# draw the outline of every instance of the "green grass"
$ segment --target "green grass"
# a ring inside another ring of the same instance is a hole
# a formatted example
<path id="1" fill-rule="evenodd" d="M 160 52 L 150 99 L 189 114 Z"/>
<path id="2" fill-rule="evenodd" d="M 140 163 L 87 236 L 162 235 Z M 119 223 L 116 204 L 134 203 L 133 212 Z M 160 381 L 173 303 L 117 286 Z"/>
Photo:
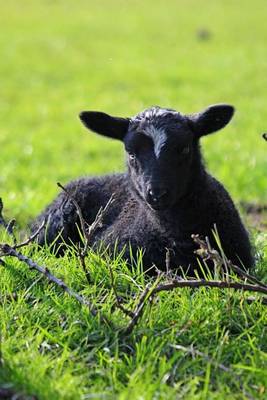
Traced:
<path id="1" fill-rule="evenodd" d="M 153 104 L 175 108 L 183 112 L 195 112 L 215 102 L 227 102 L 236 106 L 238 112 L 229 127 L 204 139 L 202 145 L 209 170 L 224 183 L 236 201 L 266 202 L 267 176 L 267 148 L 260 135 L 267 130 L 267 65 L 266 52 L 267 30 L 266 26 L 267 4 L 264 0 L 211 1 L 203 0 L 148 0 L 144 2 L 133 0 L 70 1 L 28 0 L 21 2 L 0 0 L 1 94 L 0 99 L 0 195 L 4 200 L 7 218 L 15 217 L 20 227 L 24 227 L 58 192 L 56 181 L 64 183 L 75 177 L 87 174 L 91 175 L 124 170 L 124 156 L 121 144 L 86 132 L 76 116 L 83 109 L 96 109 L 123 116 L 130 116 Z M 186 289 L 159 295 L 152 307 L 148 306 L 142 319 L 131 336 L 119 340 L 117 332 L 105 326 L 74 301 L 14 260 L 9 260 L 6 268 L 0 266 L 0 312 L 2 364 L 0 368 L 0 386 L 12 385 L 15 391 L 38 395 L 38 399 L 180 399 L 225 399 L 266 398 L 267 394 L 267 319 L 266 308 L 258 302 L 250 305 L 245 302 L 243 293 L 201 289 L 194 292 Z M 106 263 L 95 256 L 90 263 L 94 285 L 89 286 L 74 256 L 56 259 L 46 251 L 37 253 L 34 249 L 27 249 L 37 261 L 47 265 L 58 276 L 63 277 L 69 285 L 98 304 L 117 326 L 125 326 L 127 319 L 113 307 L 114 297 L 110 289 L 110 279 Z M 137 295 L 145 284 L 142 274 L 128 271 L 122 262 L 114 260 L 112 264 L 120 294 L 125 294 L 130 306 L 134 301 L 130 295 Z M 260 258 L 256 268 L 257 276 L 267 281 L 266 234 L 251 230 Z M 192 356 L 174 348 L 176 344 L 188 347 L 192 344 L 212 360 Z M 209 40 L 200 40 L 197 32 L 206 28 L 211 34 Z M 230 366 L 234 373 L 224 372 L 216 367 L 216 361 Z M 2 233 L 0 243 L 5 239 Z"/>
<path id="2" fill-rule="evenodd" d="M 236 292 L 202 289 L 195 291 L 183 289 L 168 293 L 163 293 L 156 298 L 153 305 L 147 305 L 142 319 L 130 337 L 120 336 L 120 329 L 127 326 L 128 320 L 114 305 L 115 301 L 110 282 L 108 263 L 95 255 L 91 260 L 91 276 L 94 283 L 89 286 L 73 254 L 57 260 L 45 251 L 30 255 L 40 263 L 44 264 L 58 276 L 65 277 L 67 284 L 88 298 L 115 324 L 116 329 L 111 329 L 97 318 L 92 317 L 88 312 L 67 295 L 17 262 L 10 260 L 2 273 L 1 286 L 1 300 L 2 350 L 3 364 L 0 370 L 0 382 L 11 382 L 17 390 L 22 389 L 29 394 L 34 394 L 43 399 L 117 398 L 122 399 L 130 398 L 137 399 L 191 398 L 234 399 L 246 398 L 247 393 L 256 398 L 264 398 L 267 375 L 266 368 L 267 335 L 266 328 L 267 316 L 266 309 L 259 301 L 249 305 L 244 300 L 244 295 Z M 134 308 L 145 282 L 142 274 L 130 272 L 120 260 L 113 260 L 112 266 L 119 294 L 128 300 L 128 306 Z M 176 345 L 191 346 L 208 355 L 209 359 L 201 356 L 194 357 L 182 351 L 174 349 Z M 266 278 L 266 261 L 258 266 L 258 274 Z M 218 362 L 232 369 L 226 373 L 217 367 Z"/>

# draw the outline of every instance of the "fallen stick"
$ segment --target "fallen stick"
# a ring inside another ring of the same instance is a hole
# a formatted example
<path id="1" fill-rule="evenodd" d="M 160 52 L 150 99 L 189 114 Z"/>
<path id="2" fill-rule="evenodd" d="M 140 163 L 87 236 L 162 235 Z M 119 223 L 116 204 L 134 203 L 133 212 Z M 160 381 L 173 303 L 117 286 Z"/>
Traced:
<path id="1" fill-rule="evenodd" d="M 178 288 L 189 288 L 196 289 L 202 287 L 206 287 L 224 289 L 230 289 L 267 294 L 267 288 L 256 285 L 254 285 L 238 282 L 224 281 L 190 280 L 186 280 L 181 279 L 177 280 L 174 280 L 170 282 L 160 284 L 152 288 L 148 286 L 144 289 L 143 293 L 141 294 L 139 302 L 133 317 L 127 327 L 123 331 L 123 333 L 129 335 L 137 324 L 139 320 L 142 315 L 145 304 L 152 296 L 160 292 L 165 291 L 171 291 Z M 267 304 L 267 299 L 264 295 L 263 300 L 263 304 Z"/>
<path id="2" fill-rule="evenodd" d="M 267 289 L 267 285 L 262 282 L 255 277 L 243 270 L 239 267 L 237 265 L 233 264 L 231 260 L 227 259 L 226 257 L 222 258 L 218 251 L 210 247 L 208 240 L 208 238 L 206 238 L 206 240 L 201 239 L 198 235 L 192 235 L 192 240 L 193 238 L 194 242 L 198 244 L 199 248 L 199 249 L 194 252 L 199 255 L 200 255 L 203 260 L 207 260 L 208 259 L 213 260 L 214 263 L 218 265 L 219 264 L 223 265 L 225 261 L 226 262 L 229 269 L 234 271 L 235 272 L 241 277 L 245 278 L 246 280 L 259 286 Z"/>
<path id="3" fill-rule="evenodd" d="M 89 244 L 91 238 L 96 229 L 100 226 L 111 205 L 114 201 L 113 193 L 104 208 L 102 207 L 99 209 L 94 221 L 90 226 L 86 221 L 83 216 L 82 211 L 78 203 L 73 195 L 62 184 L 58 182 L 57 184 L 66 194 L 69 199 L 74 205 L 76 209 L 79 219 L 81 227 L 82 237 L 83 235 L 84 243 L 83 248 L 78 247 L 78 255 L 81 265 L 83 269 L 88 283 L 90 284 L 91 280 L 90 273 L 86 265 L 85 258 L 88 252 Z"/>
<path id="4" fill-rule="evenodd" d="M 47 267 L 39 265 L 34 261 L 16 250 L 11 246 L 7 244 L 0 244 L 0 248 L 2 252 L 1 257 L 5 256 L 15 257 L 20 261 L 26 264 L 30 269 L 34 269 L 45 276 L 48 280 L 53 283 L 59 287 L 64 291 L 77 300 L 81 305 L 86 306 L 94 317 L 99 316 L 100 321 L 104 322 L 110 326 L 112 326 L 112 323 L 88 300 L 74 291 L 66 285 L 66 283 L 62 280 L 53 275 Z"/>

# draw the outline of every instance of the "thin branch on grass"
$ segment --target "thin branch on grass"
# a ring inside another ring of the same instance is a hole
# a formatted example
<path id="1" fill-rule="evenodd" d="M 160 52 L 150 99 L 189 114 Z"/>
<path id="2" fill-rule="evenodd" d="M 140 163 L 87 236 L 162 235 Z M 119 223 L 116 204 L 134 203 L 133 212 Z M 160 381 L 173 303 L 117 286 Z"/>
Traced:
<path id="1" fill-rule="evenodd" d="M 267 294 L 267 286 L 256 278 L 250 275 L 235 265 L 225 257 L 221 256 L 218 251 L 212 248 L 207 238 L 204 240 L 200 239 L 199 235 L 192 235 L 193 240 L 201 247 L 195 252 L 205 260 L 210 259 L 214 262 L 214 265 L 225 265 L 227 262 L 227 270 L 231 269 L 236 272 L 241 277 L 245 278 L 245 282 L 230 281 L 227 273 L 227 280 L 211 280 L 199 279 L 201 280 L 193 279 L 189 280 L 178 277 L 167 282 L 158 284 L 152 288 L 149 286 L 146 287 L 140 297 L 140 299 L 135 311 L 132 319 L 124 331 L 125 334 L 130 334 L 142 316 L 145 304 L 151 297 L 160 292 L 165 291 L 171 291 L 175 289 L 188 287 L 194 289 L 202 287 L 225 289 L 230 289 Z M 262 296 L 262 304 L 267 305 L 267 296 Z M 248 302 L 252 302 L 257 299 L 250 297 Z M 254 283 L 249 285 L 247 281 Z"/>
<path id="2" fill-rule="evenodd" d="M 79 218 L 81 229 L 82 234 L 84 241 L 84 247 L 82 248 L 78 245 L 78 256 L 86 278 L 89 285 L 90 283 L 91 285 L 91 278 L 90 273 L 86 265 L 85 258 L 86 255 L 88 250 L 89 242 L 87 227 L 87 224 L 84 218 L 80 207 L 78 203 L 74 197 L 62 184 L 58 182 L 57 184 L 66 194 L 69 199 L 74 205 Z"/>
<path id="3" fill-rule="evenodd" d="M 85 257 L 84 252 L 79 243 L 78 246 L 78 257 L 80 261 L 80 263 L 84 272 L 86 279 L 88 283 L 88 285 L 91 285 L 92 282 L 90 272 L 86 265 L 85 261 Z"/>
<path id="4" fill-rule="evenodd" d="M 226 372 L 232 372 L 231 368 L 228 367 L 221 363 L 219 363 L 208 355 L 198 350 L 192 345 L 190 347 L 186 347 L 181 345 L 171 345 L 172 348 L 178 350 L 180 350 L 184 352 L 189 354 L 194 358 L 197 356 L 199 356 L 212 364 L 216 367 Z"/>
<path id="5" fill-rule="evenodd" d="M 197 356 L 201 357 L 203 359 L 212 365 L 216 368 L 220 369 L 225 372 L 229 373 L 239 382 L 240 388 L 246 396 L 249 399 L 254 400 L 254 398 L 245 390 L 241 381 L 240 380 L 240 375 L 235 372 L 231 367 L 226 366 L 223 364 L 218 362 L 207 354 L 196 349 L 192 343 L 192 345 L 188 347 L 180 345 L 170 345 L 173 349 L 178 350 L 180 350 L 187 354 L 191 355 L 193 359 Z M 258 387 L 254 387 L 255 390 L 258 390 Z"/>
<path id="6" fill-rule="evenodd" d="M 248 304 L 250 304 L 254 303 L 257 299 L 253 296 L 250 296 L 245 299 Z M 260 300 L 262 304 L 267 306 L 267 296 L 262 296 L 260 299 Z"/>
<path id="7" fill-rule="evenodd" d="M 151 286 L 149 283 L 145 288 L 143 292 L 140 297 L 138 304 L 134 312 L 134 314 L 130 322 L 125 329 L 123 329 L 122 333 L 126 335 L 127 335 L 131 334 L 134 328 L 137 324 L 139 320 L 143 313 L 143 310 L 147 300 L 152 296 Z"/>
<path id="8" fill-rule="evenodd" d="M 59 181 L 57 184 L 66 194 L 69 199 L 74 205 L 76 209 L 79 218 L 81 229 L 82 235 L 84 240 L 84 244 L 83 248 L 78 247 L 78 255 L 80 262 L 85 274 L 87 280 L 90 285 L 91 281 L 90 273 L 86 265 L 85 259 L 87 255 L 90 241 L 96 229 L 101 226 L 104 218 L 111 205 L 114 201 L 114 195 L 111 196 L 104 208 L 100 207 L 93 223 L 90 225 L 86 222 L 83 216 L 82 211 L 79 205 L 74 196 L 70 193 L 68 189 L 64 187 Z"/>
<path id="9" fill-rule="evenodd" d="M 189 280 L 176 277 L 164 283 L 157 283 L 163 278 L 163 274 L 159 275 L 152 287 L 149 283 L 141 294 L 137 305 L 134 311 L 129 310 L 122 305 L 116 289 L 112 268 L 110 266 L 111 285 L 115 295 L 117 307 L 127 316 L 131 318 L 130 322 L 122 332 L 129 335 L 138 323 L 143 313 L 146 303 L 156 294 L 163 291 L 170 291 L 179 288 L 189 287 L 193 289 L 201 287 L 206 287 L 224 289 L 232 289 L 267 294 L 267 286 L 235 265 L 225 257 L 221 256 L 218 251 L 212 249 L 208 240 L 203 240 L 197 235 L 192 235 L 193 240 L 201 247 L 196 251 L 204 260 L 211 259 L 215 265 L 223 265 L 227 264 L 229 268 L 238 273 L 239 276 L 245 278 L 245 282 L 232 281 L 226 280 L 212 280 L 208 281 L 203 279 L 198 280 L 194 279 Z M 27 265 L 30 269 L 34 269 L 45 276 L 49 281 L 54 283 L 83 305 L 87 307 L 93 316 L 99 316 L 100 320 L 111 326 L 111 322 L 90 302 L 67 286 L 64 281 L 54 276 L 45 266 L 41 266 L 28 257 L 17 251 L 17 249 L 26 246 L 32 242 L 44 227 L 44 222 L 34 234 L 22 243 L 11 246 L 8 244 L 0 244 L 0 257 L 4 257 L 8 256 L 16 258 Z M 61 184 L 58 184 L 67 194 L 75 206 L 79 216 L 85 243 L 84 248 L 79 250 L 80 258 L 85 272 L 87 271 L 84 260 L 86 254 L 88 250 L 89 241 L 95 229 L 101 225 L 104 216 L 114 200 L 112 196 L 104 208 L 99 210 L 95 220 L 90 226 L 86 223 L 82 215 L 81 209 L 76 201 Z M 13 238 L 13 229 L 14 223 L 8 224 L 5 221 L 2 214 L 3 208 L 2 200 L 0 198 L 0 223 L 7 229 L 9 225 L 11 234 Z M 169 264 L 170 255 L 167 249 L 166 258 L 166 264 Z M 263 304 L 267 304 L 267 298 L 263 297 Z M 0 260 L 2 265 L 5 265 L 4 261 Z M 169 273 L 166 277 L 169 279 Z M 246 283 L 248 281 L 254 284 Z"/>
<path id="10" fill-rule="evenodd" d="M 255 277 L 249 274 L 234 264 L 232 263 L 233 262 L 225 257 L 224 256 L 224 260 L 217 250 L 211 248 L 207 238 L 204 240 L 199 237 L 199 235 L 192 235 L 192 239 L 198 244 L 199 248 L 196 252 L 203 260 L 208 260 L 208 259 L 212 260 L 215 264 L 222 264 L 226 261 L 227 264 L 230 270 L 232 270 L 237 273 L 240 277 L 244 278 L 249 282 L 253 283 L 259 286 L 267 289 L 267 285 L 260 281 Z"/>
<path id="11" fill-rule="evenodd" d="M 99 316 L 100 321 L 104 322 L 111 326 L 112 326 L 111 322 L 89 301 L 79 294 L 77 293 L 67 286 L 67 284 L 62 280 L 53 275 L 47 267 L 39 265 L 34 261 L 28 257 L 19 252 L 11 246 L 7 244 L 0 244 L 0 248 L 2 252 L 2 256 L 8 256 L 17 258 L 20 261 L 26 264 L 30 269 L 34 269 L 46 277 L 49 281 L 53 283 L 59 287 L 64 291 L 74 298 L 82 305 L 87 307 L 92 315 L 95 317 Z"/>
<path id="12" fill-rule="evenodd" d="M 140 297 L 139 305 L 136 310 L 133 318 L 123 333 L 130 334 L 142 315 L 145 304 L 151 296 L 163 291 L 171 291 L 178 288 L 189 288 L 196 289 L 202 287 L 216 288 L 223 289 L 232 289 L 267 294 L 267 289 L 256 285 L 247 284 L 239 282 L 219 281 L 195 280 L 188 280 L 178 279 L 180 280 L 175 280 L 165 283 L 160 284 L 150 290 L 147 286 L 144 291 Z M 263 304 L 266 304 L 267 299 L 263 296 Z"/>
<path id="13" fill-rule="evenodd" d="M 134 318 L 134 312 L 124 307 L 118 294 L 117 291 L 114 280 L 114 276 L 113 273 L 112 268 L 108 263 L 108 267 L 110 272 L 111 282 L 111 286 L 113 290 L 115 297 L 116 301 L 116 305 L 123 313 L 129 317 Z"/>
<path id="14" fill-rule="evenodd" d="M 192 234 L 191 236 L 193 240 L 199 247 L 195 252 L 204 262 L 208 260 L 212 261 L 215 267 L 221 266 L 223 265 L 225 260 L 221 257 L 218 251 L 211 247 L 208 236 L 204 239 L 206 240 L 202 240 L 198 234 Z"/>
<path id="15" fill-rule="evenodd" d="M 16 250 L 26 246 L 28 246 L 36 238 L 45 225 L 45 221 L 38 227 L 36 232 L 34 233 L 27 239 L 25 241 L 18 244 L 14 242 L 13 246 L 5 243 L 3 244 L 0 243 L 0 251 L 1 249 L 0 257 L 8 257 L 8 256 L 17 258 L 20 261 L 25 263 L 30 269 L 34 269 L 40 273 L 48 279 L 48 280 L 56 285 L 71 296 L 75 298 L 81 305 L 86 306 L 94 317 L 99 316 L 100 320 L 104 322 L 110 326 L 113 324 L 88 300 L 74 291 L 66 285 L 66 283 L 62 280 L 53 275 L 47 267 L 40 265 L 30 258 L 24 255 L 20 252 Z M 2 214 L 3 212 L 3 203 L 0 197 L 0 224 L 4 226 L 7 229 L 9 225 L 15 226 L 13 224 L 7 224 Z M 1 259 L 0 260 L 2 266 L 6 267 L 6 263 Z M 13 231 L 11 228 L 11 235 L 13 238 Z"/>
<path id="16" fill-rule="evenodd" d="M 27 246 L 35 240 L 35 239 L 44 228 L 45 226 L 45 219 L 42 223 L 34 233 L 25 240 L 25 241 L 15 245 L 11 247 L 13 247 L 13 249 L 18 249 Z"/>
<path id="17" fill-rule="evenodd" d="M 218 280 L 219 281 L 212 280 L 208 281 L 203 279 L 204 280 L 174 280 L 170 282 L 164 283 L 159 285 L 152 290 L 153 294 L 163 291 L 169 291 L 178 288 L 182 288 L 187 287 L 195 289 L 201 287 L 206 287 L 224 289 L 232 289 L 252 292 L 261 293 L 267 294 L 267 288 L 262 287 L 257 285 L 253 285 L 239 282 L 224 281 Z"/>

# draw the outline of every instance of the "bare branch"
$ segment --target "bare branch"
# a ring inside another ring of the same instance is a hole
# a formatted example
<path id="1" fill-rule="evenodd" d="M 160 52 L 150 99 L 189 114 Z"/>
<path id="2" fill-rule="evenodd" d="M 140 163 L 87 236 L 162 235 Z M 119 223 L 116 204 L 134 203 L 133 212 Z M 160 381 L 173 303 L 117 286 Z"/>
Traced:
<path id="1" fill-rule="evenodd" d="M 188 287 L 193 289 L 204 287 L 239 290 L 263 294 L 267 294 L 267 285 L 261 282 L 234 264 L 223 255 L 223 256 L 216 250 L 212 248 L 207 237 L 204 241 L 197 235 L 192 235 L 193 240 L 201 247 L 195 252 L 205 260 L 209 259 L 213 261 L 214 265 L 226 266 L 234 271 L 241 277 L 245 279 L 245 282 L 234 281 L 230 281 L 228 275 L 226 280 L 216 280 L 192 279 L 187 280 L 180 277 L 171 277 L 170 273 L 164 274 L 159 274 L 157 279 L 153 285 L 148 284 L 141 294 L 134 311 L 127 309 L 122 303 L 117 291 L 111 266 L 109 266 L 111 280 L 111 284 L 116 300 L 116 305 L 126 316 L 131 318 L 130 322 L 121 333 L 129 335 L 138 323 L 143 314 L 144 308 L 147 302 L 158 293 L 164 291 L 170 291 L 175 289 Z M 7 266 L 1 258 L 9 256 L 14 257 L 23 262 L 31 269 L 35 269 L 49 280 L 73 297 L 81 304 L 87 307 L 93 316 L 98 316 L 100 320 L 112 327 L 112 323 L 92 303 L 66 285 L 64 281 L 56 277 L 44 266 L 39 265 L 35 261 L 16 250 L 31 243 L 38 235 L 44 227 L 45 223 L 41 224 L 35 233 L 22 243 L 17 244 L 13 233 L 14 219 L 8 225 L 2 216 L 3 206 L 2 200 L 0 198 L 0 224 L 4 226 L 8 233 L 13 237 L 14 245 L 4 244 L 0 244 L 0 265 Z M 90 276 L 85 263 L 85 258 L 88 252 L 88 248 L 91 237 L 95 231 L 102 223 L 103 219 L 114 200 L 113 194 L 105 206 L 99 210 L 94 222 L 89 226 L 83 218 L 82 212 L 77 202 L 69 192 L 60 184 L 58 184 L 66 193 L 75 206 L 80 220 L 81 229 L 84 239 L 84 248 L 78 247 L 78 253 L 80 261 L 85 273 L 88 283 L 90 283 Z M 166 269 L 169 270 L 170 264 L 170 250 L 166 248 Z M 267 304 L 267 296 L 261 298 L 263 304 Z M 250 297 L 248 302 L 255 301 L 255 297 Z M 162 283 L 158 283 L 165 277 L 166 281 Z M 250 282 L 254 284 L 246 283 Z"/>
<path id="2" fill-rule="evenodd" d="M 82 211 L 78 203 L 74 197 L 62 184 L 58 182 L 57 184 L 67 195 L 70 201 L 72 201 L 76 209 L 79 219 L 81 227 L 82 234 L 84 239 L 84 246 L 81 250 L 80 246 L 78 249 L 78 256 L 88 282 L 90 285 L 91 281 L 90 274 L 86 265 L 85 258 L 88 252 L 89 243 L 93 234 L 98 227 L 101 226 L 103 219 L 110 207 L 114 200 L 114 196 L 112 195 L 107 203 L 104 208 L 100 208 L 93 223 L 90 225 L 86 222 L 83 216 Z"/>
<path id="3" fill-rule="evenodd" d="M 48 280 L 48 281 L 52 282 L 78 301 L 81 305 L 86 306 L 94 317 L 99 316 L 100 320 L 104 322 L 110 326 L 113 324 L 90 302 L 82 296 L 75 292 L 70 288 L 66 284 L 63 280 L 60 279 L 53 275 L 47 267 L 39 265 L 36 262 L 17 251 L 14 248 L 7 244 L 0 244 L 0 248 L 3 254 L 1 255 L 7 256 L 14 257 L 23 262 L 31 269 L 34 269 L 45 276 Z"/>
<path id="4" fill-rule="evenodd" d="M 126 328 L 123 331 L 122 330 L 123 334 L 127 335 L 131 334 L 134 328 L 137 324 L 139 320 L 143 313 L 143 311 L 146 301 L 152 294 L 151 289 L 151 285 L 147 285 L 140 297 L 139 301 L 131 321 L 130 322 Z"/>
<path id="5" fill-rule="evenodd" d="M 257 285 L 253 285 L 239 282 L 223 281 L 217 280 L 219 281 L 209 280 L 211 281 L 203 280 L 175 280 L 168 283 L 161 284 L 155 287 L 152 292 L 157 293 L 163 291 L 169 291 L 174 289 L 179 288 L 189 287 L 195 289 L 201 287 L 206 287 L 224 289 L 231 289 L 247 291 L 267 294 L 267 288 L 262 287 Z"/>
<path id="6" fill-rule="evenodd" d="M 45 226 L 45 219 L 42 223 L 34 233 L 27 239 L 25 241 L 18 244 L 15 244 L 13 247 L 13 249 L 18 249 L 24 247 L 28 245 L 35 240 L 35 239 L 39 234 Z"/>
<path id="7" fill-rule="evenodd" d="M 133 312 L 130 310 L 129 310 L 122 305 L 121 301 L 117 292 L 116 285 L 115 287 L 114 277 L 112 269 L 112 268 L 108 263 L 108 267 L 110 272 L 111 281 L 111 285 L 116 299 L 116 306 L 126 315 L 132 318 L 134 318 L 134 312 Z"/>
<path id="8" fill-rule="evenodd" d="M 66 193 L 68 198 L 72 201 L 76 209 L 79 219 L 81 227 L 81 229 L 84 241 L 84 246 L 82 250 L 80 246 L 78 248 L 78 256 L 86 278 L 89 285 L 90 283 L 91 285 L 91 278 L 90 273 L 86 265 L 85 258 L 86 255 L 88 250 L 89 243 L 89 239 L 87 233 L 86 225 L 87 225 L 82 213 L 81 209 L 78 203 L 74 197 L 63 185 L 58 182 L 57 185 Z"/>
<path id="9" fill-rule="evenodd" d="M 250 296 L 246 298 L 246 302 L 250 304 L 253 303 L 258 300 L 257 298 L 253 296 Z M 267 305 L 267 298 L 266 296 L 262 296 L 260 299 L 262 304 L 265 305 Z"/>
<path id="10" fill-rule="evenodd" d="M 227 373 L 231 373 L 231 374 L 239 383 L 240 384 L 240 388 L 246 396 L 246 398 L 251 399 L 249 400 L 254 400 L 254 397 L 253 397 L 245 390 L 241 381 L 240 380 L 240 375 L 236 373 L 233 369 L 223 364 L 218 362 L 207 354 L 206 354 L 202 352 L 197 349 L 192 345 L 190 347 L 186 347 L 181 345 L 171 345 L 172 349 L 180 350 L 186 353 L 191 355 L 193 359 L 197 356 L 198 356 L 202 358 L 211 364 Z M 257 386 L 255 389 L 258 390 Z"/>
<path id="11" fill-rule="evenodd" d="M 99 226 L 101 226 L 103 220 L 114 201 L 114 195 L 113 193 L 103 209 L 101 206 L 98 212 L 94 221 L 88 228 L 87 236 L 88 240 L 92 238 L 91 237 L 95 231 Z"/>
<path id="12" fill-rule="evenodd" d="M 222 265 L 223 265 L 224 261 L 220 255 L 218 251 L 212 248 L 209 242 L 209 240 L 206 236 L 205 240 L 202 240 L 198 234 L 192 234 L 191 236 L 195 243 L 199 245 L 199 249 L 195 250 L 195 254 L 199 255 L 204 261 L 211 260 L 212 260 L 215 266 Z"/>
<path id="13" fill-rule="evenodd" d="M 204 240 L 200 239 L 199 235 L 192 235 L 192 238 L 199 246 L 200 247 L 196 252 L 199 256 L 205 260 L 210 259 L 216 264 L 220 264 L 221 265 L 225 263 L 225 261 L 229 269 L 231 269 L 236 272 L 239 276 L 244 278 L 248 281 L 255 284 L 259 286 L 267 289 L 267 285 L 260 281 L 255 277 L 249 274 L 243 270 L 239 267 L 232 263 L 232 261 L 226 258 L 227 257 L 222 258 L 218 251 L 214 249 L 212 249 L 207 238 Z"/>
<path id="14" fill-rule="evenodd" d="M 267 285 L 262 282 L 255 277 L 242 270 L 242 269 L 235 265 L 229 260 L 229 265 L 232 270 L 236 272 L 239 276 L 247 279 L 247 281 L 251 282 L 259 286 L 267 289 Z"/>
<path id="15" fill-rule="evenodd" d="M 85 255 L 84 251 L 80 246 L 80 244 L 78 244 L 78 256 L 86 278 L 89 285 L 92 283 L 91 278 L 90 272 L 89 271 L 86 265 L 85 260 Z"/>
<path id="16" fill-rule="evenodd" d="M 232 372 L 231 368 L 228 367 L 223 364 L 219 363 L 208 355 L 198 350 L 191 345 L 190 347 L 186 347 L 181 345 L 171 345 L 171 347 L 177 350 L 180 350 L 187 353 L 191 354 L 194 359 L 195 356 L 199 356 L 203 358 L 207 361 L 224 371 L 227 372 Z"/>
<path id="17" fill-rule="evenodd" d="M 218 281 L 210 280 L 212 281 L 202 280 L 184 280 L 179 278 L 166 283 L 159 284 L 152 289 L 151 286 L 147 286 L 144 290 L 140 297 L 139 302 L 133 317 L 129 324 L 123 332 L 126 334 L 130 334 L 133 330 L 142 315 L 145 304 L 151 297 L 160 292 L 165 291 L 171 291 L 178 288 L 183 288 L 188 287 L 194 289 L 201 287 L 206 287 L 224 289 L 232 289 L 252 292 L 261 293 L 267 294 L 267 288 L 262 287 L 257 285 L 253 285 L 239 282 L 223 281 Z M 267 298 L 263 297 L 262 304 L 267 304 Z M 252 300 L 250 297 L 250 301 Z"/>
<path id="18" fill-rule="evenodd" d="M 267 294 L 267 286 L 256 278 L 248 274 L 225 257 L 221 256 L 218 251 L 212 248 L 207 237 L 205 240 L 200 239 L 199 235 L 192 235 L 193 240 L 201 247 L 195 252 L 204 260 L 212 260 L 215 266 L 227 265 L 227 270 L 231 269 L 236 272 L 240 276 L 245 278 L 245 282 L 243 282 L 229 281 L 229 273 L 227 273 L 227 280 L 212 280 L 208 281 L 203 279 L 199 280 L 195 279 L 191 280 L 181 279 L 181 277 L 177 277 L 167 282 L 157 285 L 152 288 L 149 286 L 146 287 L 140 297 L 139 303 L 132 319 L 124 331 L 125 334 L 130 334 L 133 330 L 142 315 L 146 301 L 154 295 L 162 291 L 170 291 L 179 288 L 188 287 L 194 289 L 201 287 L 206 287 L 224 289 L 232 289 Z M 267 297 L 263 295 L 262 299 L 262 304 L 267 305 Z M 166 258 L 166 265 L 169 261 L 169 253 L 167 249 Z M 256 300 L 253 296 L 248 299 L 250 303 Z M 253 283 L 253 285 L 246 283 L 247 281 Z M 168 278 L 169 274 L 168 273 L 164 275 Z"/>

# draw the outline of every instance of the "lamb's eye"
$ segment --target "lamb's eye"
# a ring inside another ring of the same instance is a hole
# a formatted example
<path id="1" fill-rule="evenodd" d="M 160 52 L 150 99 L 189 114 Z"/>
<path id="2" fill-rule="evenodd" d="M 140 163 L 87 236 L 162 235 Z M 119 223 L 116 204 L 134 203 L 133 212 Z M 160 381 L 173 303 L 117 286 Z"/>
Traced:
<path id="1" fill-rule="evenodd" d="M 188 155 L 190 152 L 190 146 L 185 146 L 185 147 L 181 149 L 180 154 L 184 155 Z"/>
<path id="2" fill-rule="evenodd" d="M 132 161 L 134 161 L 136 157 L 135 156 L 133 153 L 129 153 L 129 159 Z"/>

